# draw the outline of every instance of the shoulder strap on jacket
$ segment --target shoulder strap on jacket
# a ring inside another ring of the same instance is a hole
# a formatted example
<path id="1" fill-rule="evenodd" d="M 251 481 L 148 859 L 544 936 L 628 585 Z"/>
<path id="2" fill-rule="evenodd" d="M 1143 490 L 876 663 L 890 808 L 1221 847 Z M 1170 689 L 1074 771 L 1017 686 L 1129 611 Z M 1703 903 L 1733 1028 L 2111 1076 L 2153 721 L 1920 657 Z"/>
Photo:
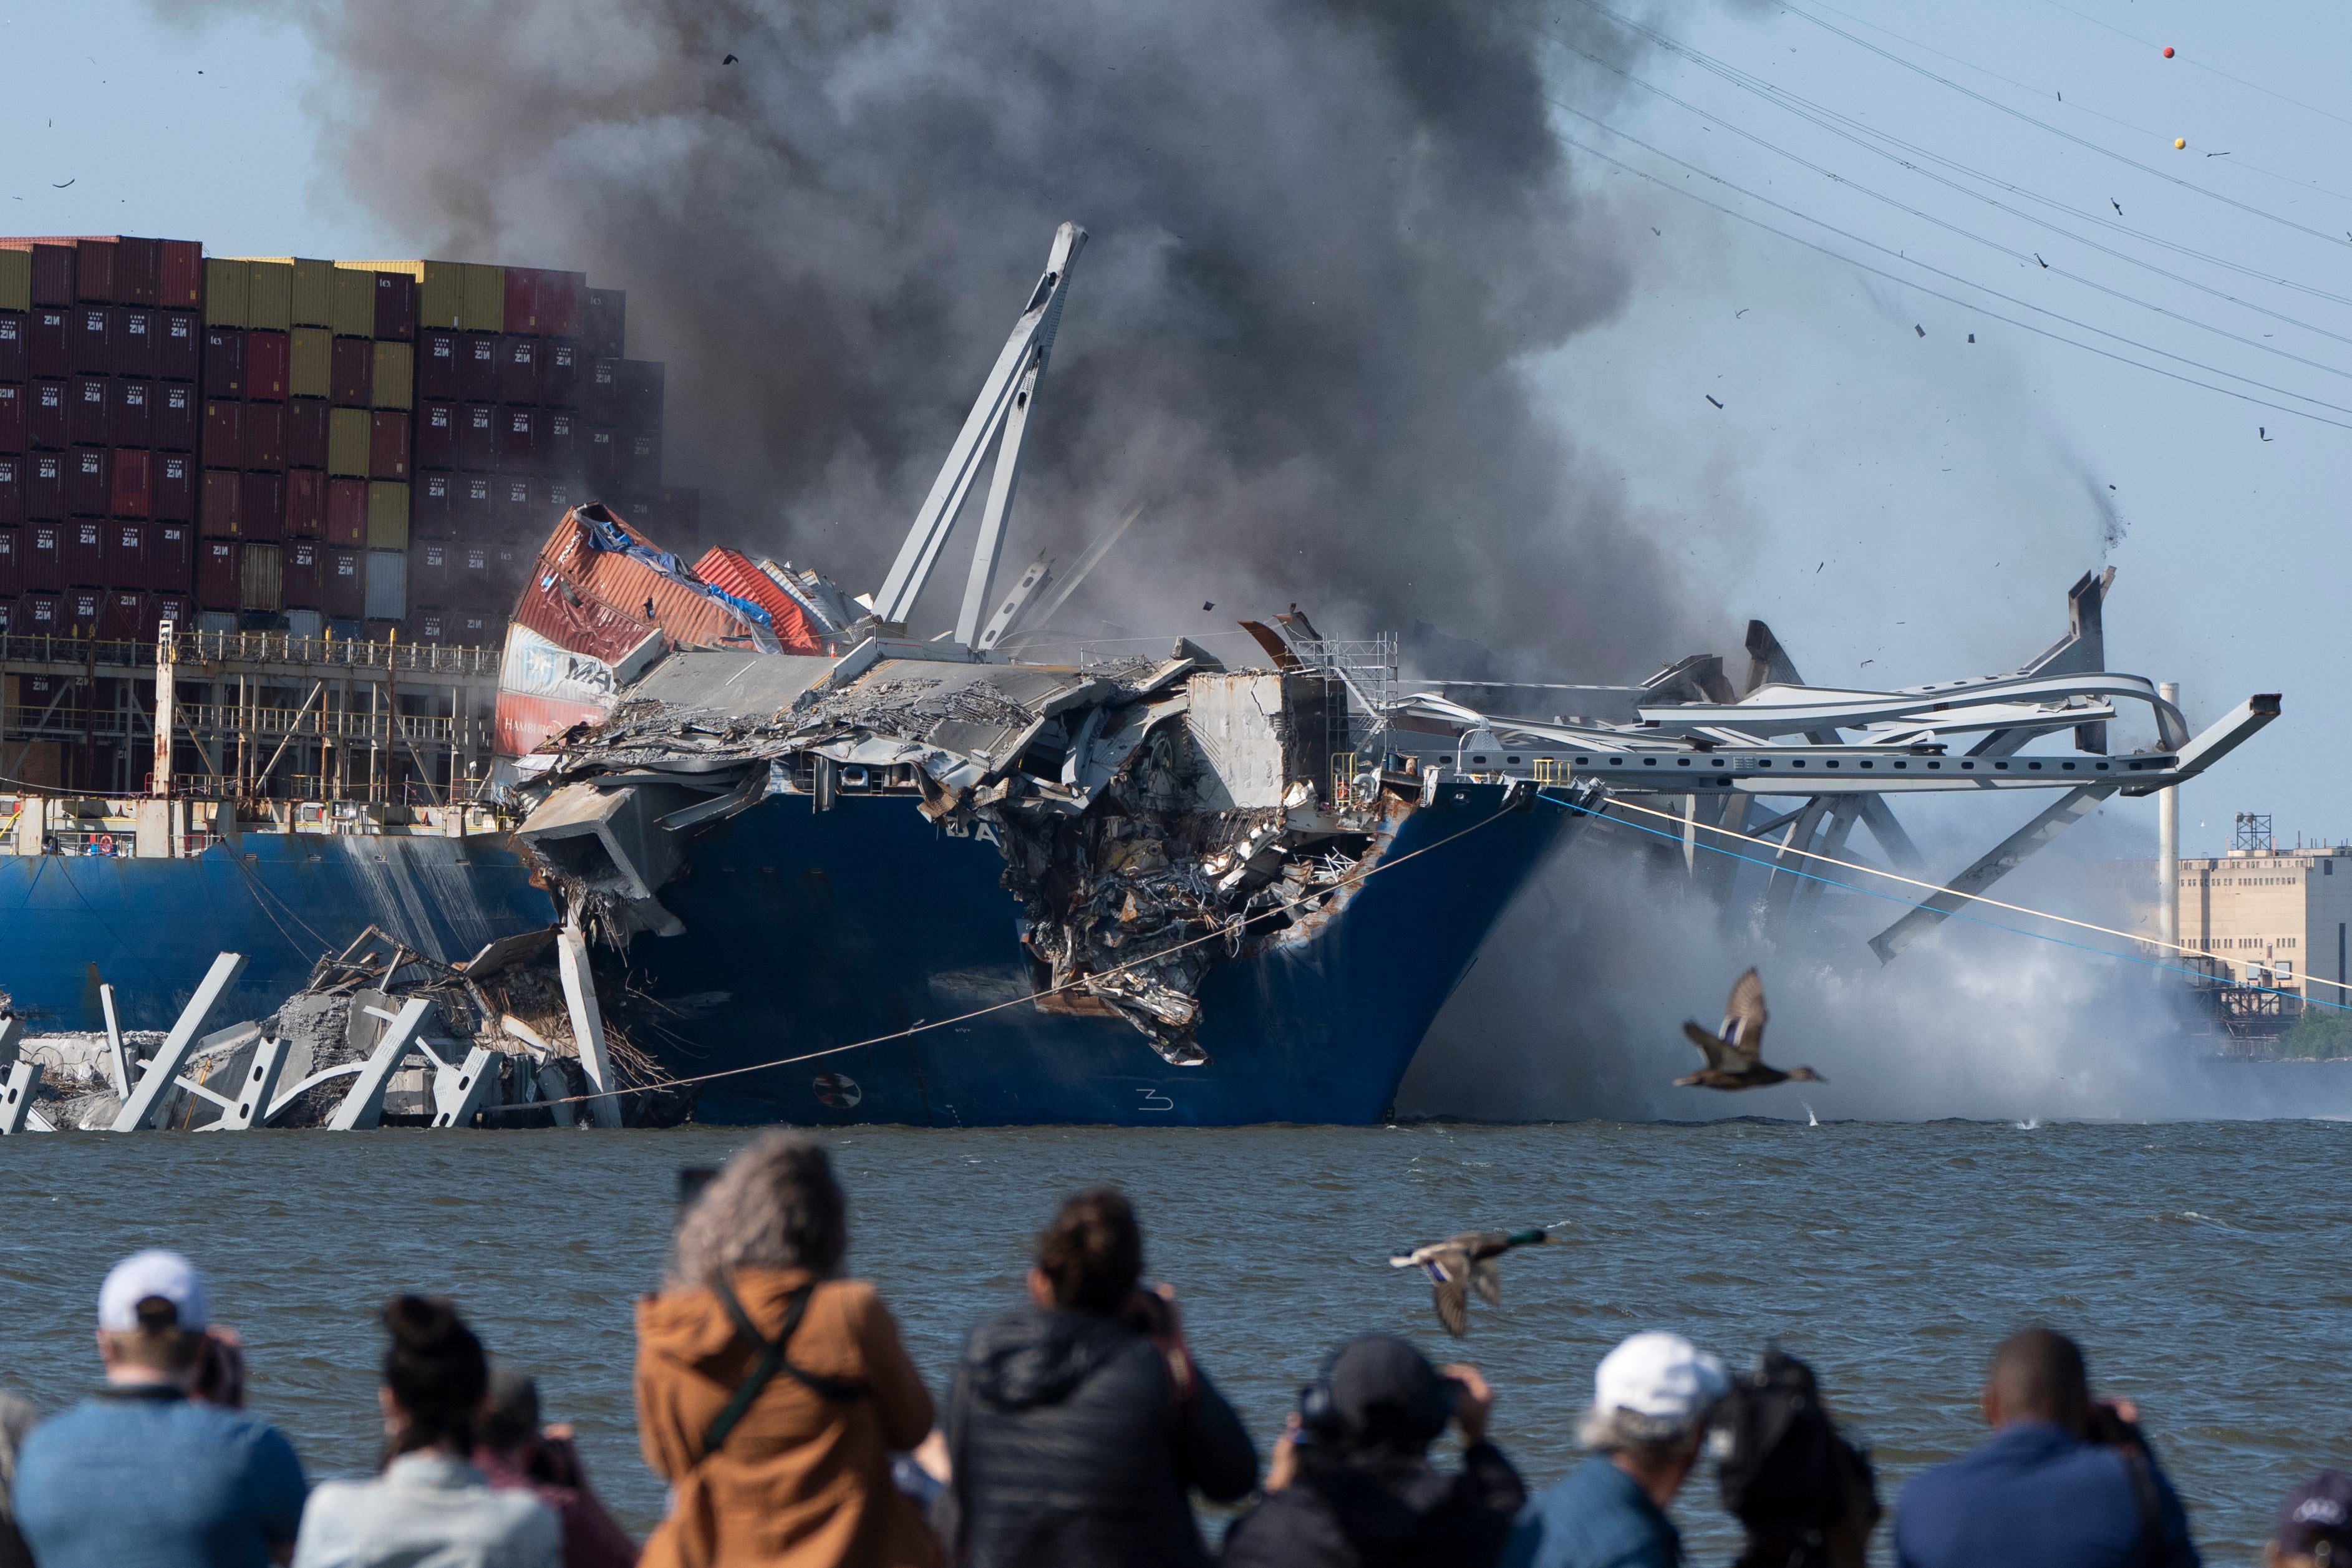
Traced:
<path id="1" fill-rule="evenodd" d="M 803 1317 L 814 1288 L 814 1282 L 791 1294 L 782 1328 L 773 1342 L 760 1334 L 724 1274 L 714 1279 L 712 1289 L 740 1333 L 760 1348 L 760 1353 L 743 1382 L 704 1435 L 703 1449 L 706 1456 L 717 1451 L 761 1391 L 779 1371 L 788 1374 L 824 1398 L 845 1401 L 861 1396 L 866 1391 L 861 1383 L 810 1373 L 785 1360 L 785 1351 Z"/>
<path id="2" fill-rule="evenodd" d="M 2119 1450 L 2132 1490 L 2139 1526 L 2138 1554 L 2147 1568 L 2162 1568 L 2167 1559 L 2160 1501 L 2151 1470 L 2151 1462 L 2146 1450 L 2135 1442 L 2123 1445 Z"/>

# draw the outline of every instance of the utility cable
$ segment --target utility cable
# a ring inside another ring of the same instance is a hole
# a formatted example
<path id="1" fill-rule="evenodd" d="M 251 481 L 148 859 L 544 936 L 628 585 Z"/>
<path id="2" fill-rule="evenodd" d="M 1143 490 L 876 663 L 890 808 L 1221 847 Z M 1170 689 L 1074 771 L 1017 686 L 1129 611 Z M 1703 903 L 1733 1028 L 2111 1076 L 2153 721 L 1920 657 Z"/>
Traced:
<path id="1" fill-rule="evenodd" d="M 1783 0 L 1781 10 L 1878 56 L 2011 117 L 2168 184 L 2335 246 L 2352 246 L 2352 236 L 2343 239 L 2168 174 L 1999 101 L 1868 41 Z M 1592 0 L 1578 0 L 1581 4 L 1592 5 Z"/>
<path id="2" fill-rule="evenodd" d="M 2352 423 L 2279 404 L 2134 359 L 1995 311 L 1845 255 L 1687 190 L 1564 134 L 1559 140 L 1633 176 L 1864 272 L 2029 332 L 2120 363 L 2251 404 L 2350 431 Z M 1663 152 L 1555 99 L 1549 101 L 1698 175 L 1792 216 L 1929 273 L 2084 331 L 2195 368 L 2340 413 L 2352 414 L 2348 409 L 2160 350 L 2011 296 L 1906 256 L 1757 194 Z"/>
<path id="3" fill-rule="evenodd" d="M 2192 68 L 2203 70 L 2284 102 L 2351 127 L 2352 121 L 2226 71 L 2192 57 L 2181 62 Z M 2056 8 L 2149 49 L 2155 49 L 2160 47 L 2058 0 L 2045 0 Z"/>
<path id="4" fill-rule="evenodd" d="M 1876 191 L 1647 82 L 1564 40 L 1562 47 L 1633 85 L 1825 178 L 1933 226 L 1988 247 L 2019 264 L 2041 258 Z M 1850 133 L 1791 109 L 1788 110 L 1817 126 L 1948 188 L 2133 265 L 2140 267 L 2190 288 L 2352 346 L 2352 339 L 2240 299 L 2078 236 L 1908 163 Z M 2086 288 L 2249 347 L 2332 374 L 2352 379 L 2352 372 L 2214 325 L 2045 262 L 2042 268 Z"/>

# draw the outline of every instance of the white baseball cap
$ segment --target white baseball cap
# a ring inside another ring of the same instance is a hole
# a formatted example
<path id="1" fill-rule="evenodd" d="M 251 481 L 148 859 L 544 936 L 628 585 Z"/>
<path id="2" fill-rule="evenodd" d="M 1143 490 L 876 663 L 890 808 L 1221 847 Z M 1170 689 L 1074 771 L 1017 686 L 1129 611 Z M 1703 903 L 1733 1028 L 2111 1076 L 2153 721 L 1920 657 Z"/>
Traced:
<path id="1" fill-rule="evenodd" d="M 1595 1407 L 1601 1411 L 1625 1410 L 1645 1417 L 1680 1424 L 1705 1414 L 1729 1390 L 1727 1375 L 1721 1361 L 1677 1334 L 1648 1331 L 1627 1338 L 1601 1361 L 1595 1372 Z"/>
<path id="2" fill-rule="evenodd" d="M 131 1332 L 139 1329 L 138 1304 L 150 1298 L 161 1298 L 171 1302 L 177 1311 L 177 1327 L 201 1331 L 208 1323 L 206 1291 L 203 1277 L 184 1256 L 165 1249 L 148 1249 L 134 1254 L 117 1263 L 105 1279 L 99 1298 L 99 1329 L 111 1332 Z"/>

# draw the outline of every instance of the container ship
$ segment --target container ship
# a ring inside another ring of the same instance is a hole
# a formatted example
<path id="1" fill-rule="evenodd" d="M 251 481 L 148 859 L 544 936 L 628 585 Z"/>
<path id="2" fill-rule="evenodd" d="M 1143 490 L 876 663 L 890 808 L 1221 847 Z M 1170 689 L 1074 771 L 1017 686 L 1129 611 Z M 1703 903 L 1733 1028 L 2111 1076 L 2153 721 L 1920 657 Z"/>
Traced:
<path id="1" fill-rule="evenodd" d="M 2060 790 L 2058 799 L 1873 942 L 1888 958 L 2105 798 L 2162 790 L 2210 766 L 2278 712 L 2277 697 L 2255 697 L 2199 736 L 2148 680 L 2103 669 L 2104 575 L 2074 584 L 2067 636 L 2015 671 L 1886 692 L 1806 687 L 1769 628 L 1751 623 L 1743 685 L 1712 655 L 1682 659 L 1638 686 L 1403 683 L 1392 639 L 1330 640 L 1297 611 L 1244 623 L 1256 654 L 1237 663 L 1181 640 L 1149 657 L 1057 635 L 1051 619 L 1117 537 L 1107 533 L 1059 577 L 1048 559 L 999 582 L 1026 437 L 1085 234 L 1066 224 L 881 586 L 853 595 L 815 570 L 718 546 L 698 553 L 619 500 L 571 504 L 531 550 L 494 659 L 480 648 L 205 625 L 156 640 L 152 684 L 114 676 L 120 752 L 161 720 L 148 795 L 115 801 L 43 798 L 0 853 L 0 908 L 38 911 L 0 979 L 25 1010 L 84 1020 L 100 981 L 186 985 L 228 932 L 309 962 L 370 923 L 441 962 L 556 923 L 609 1009 L 709 1121 L 902 1124 L 1370 1122 L 1384 1116 L 1429 1025 L 1538 865 L 1574 834 L 1620 833 L 1708 878 L 1761 864 L 1760 908 L 1773 919 L 1801 913 L 1809 855 L 1856 856 L 1859 831 L 1898 869 L 1921 869 L 1893 805 L 1913 792 Z M 953 627 L 927 637 L 908 624 L 985 468 L 991 474 Z M 2109 757 L 2106 723 L 2135 703 L 2155 719 L 2154 748 Z M 247 982 L 266 1004 L 301 984 L 292 963 Z M 164 910 L 210 922 L 173 962 Z M 98 680 L 103 642 L 64 642 Z M 142 858 L 174 891 L 137 889 Z M 99 702 L 73 712 L 96 747 Z M 2072 754 L 2025 749 L 2069 734 Z"/>

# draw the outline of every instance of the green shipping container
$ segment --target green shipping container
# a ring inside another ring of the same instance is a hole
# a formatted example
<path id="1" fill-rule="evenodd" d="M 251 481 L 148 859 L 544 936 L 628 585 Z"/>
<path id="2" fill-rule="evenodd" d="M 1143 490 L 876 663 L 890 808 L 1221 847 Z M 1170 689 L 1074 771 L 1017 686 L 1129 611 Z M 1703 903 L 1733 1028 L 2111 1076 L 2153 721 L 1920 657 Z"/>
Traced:
<path id="1" fill-rule="evenodd" d="M 324 260 L 292 258 L 293 278 L 291 321 L 298 326 L 330 328 L 333 325 L 333 264 Z"/>
<path id="2" fill-rule="evenodd" d="M 425 261 L 415 264 L 419 285 L 420 323 L 422 327 L 455 330 L 464 327 L 464 267 L 459 263 Z"/>
<path id="3" fill-rule="evenodd" d="M 373 271 L 362 271 L 338 267 L 333 272 L 332 330 L 337 337 L 373 338 L 375 308 L 375 286 Z"/>
<path id="4" fill-rule="evenodd" d="M 27 311 L 31 309 L 30 295 L 30 250 L 0 250 L 0 310 Z"/>
<path id="5" fill-rule="evenodd" d="M 464 267 L 464 300 L 462 326 L 467 331 L 504 331 L 504 268 L 467 263 Z"/>
<path id="6" fill-rule="evenodd" d="M 329 411 L 329 474 L 335 477 L 367 478 L 370 467 L 371 419 L 366 409 L 337 407 Z"/>
<path id="7" fill-rule="evenodd" d="M 295 270 L 289 263 L 249 260 L 243 263 L 247 270 L 247 300 L 246 326 L 252 329 L 287 331 L 291 327 L 291 299 Z"/>
<path id="8" fill-rule="evenodd" d="M 205 291 L 204 320 L 205 325 L 242 329 L 247 325 L 249 265 L 246 262 L 207 257 L 205 260 Z"/>
<path id="9" fill-rule="evenodd" d="M 293 396 L 324 398 L 331 395 L 332 338 L 331 332 L 322 326 L 296 326 L 290 335 L 289 395 Z M 300 282 L 298 273 L 297 289 L 299 296 Z"/>
<path id="10" fill-rule="evenodd" d="M 378 341 L 373 346 L 372 396 L 373 408 L 405 410 L 413 408 L 415 374 L 413 346 L 405 342 Z"/>
<path id="11" fill-rule="evenodd" d="M 405 550 L 408 546 L 409 527 L 408 484 L 396 481 L 373 481 L 369 486 L 367 546 L 372 550 Z"/>

